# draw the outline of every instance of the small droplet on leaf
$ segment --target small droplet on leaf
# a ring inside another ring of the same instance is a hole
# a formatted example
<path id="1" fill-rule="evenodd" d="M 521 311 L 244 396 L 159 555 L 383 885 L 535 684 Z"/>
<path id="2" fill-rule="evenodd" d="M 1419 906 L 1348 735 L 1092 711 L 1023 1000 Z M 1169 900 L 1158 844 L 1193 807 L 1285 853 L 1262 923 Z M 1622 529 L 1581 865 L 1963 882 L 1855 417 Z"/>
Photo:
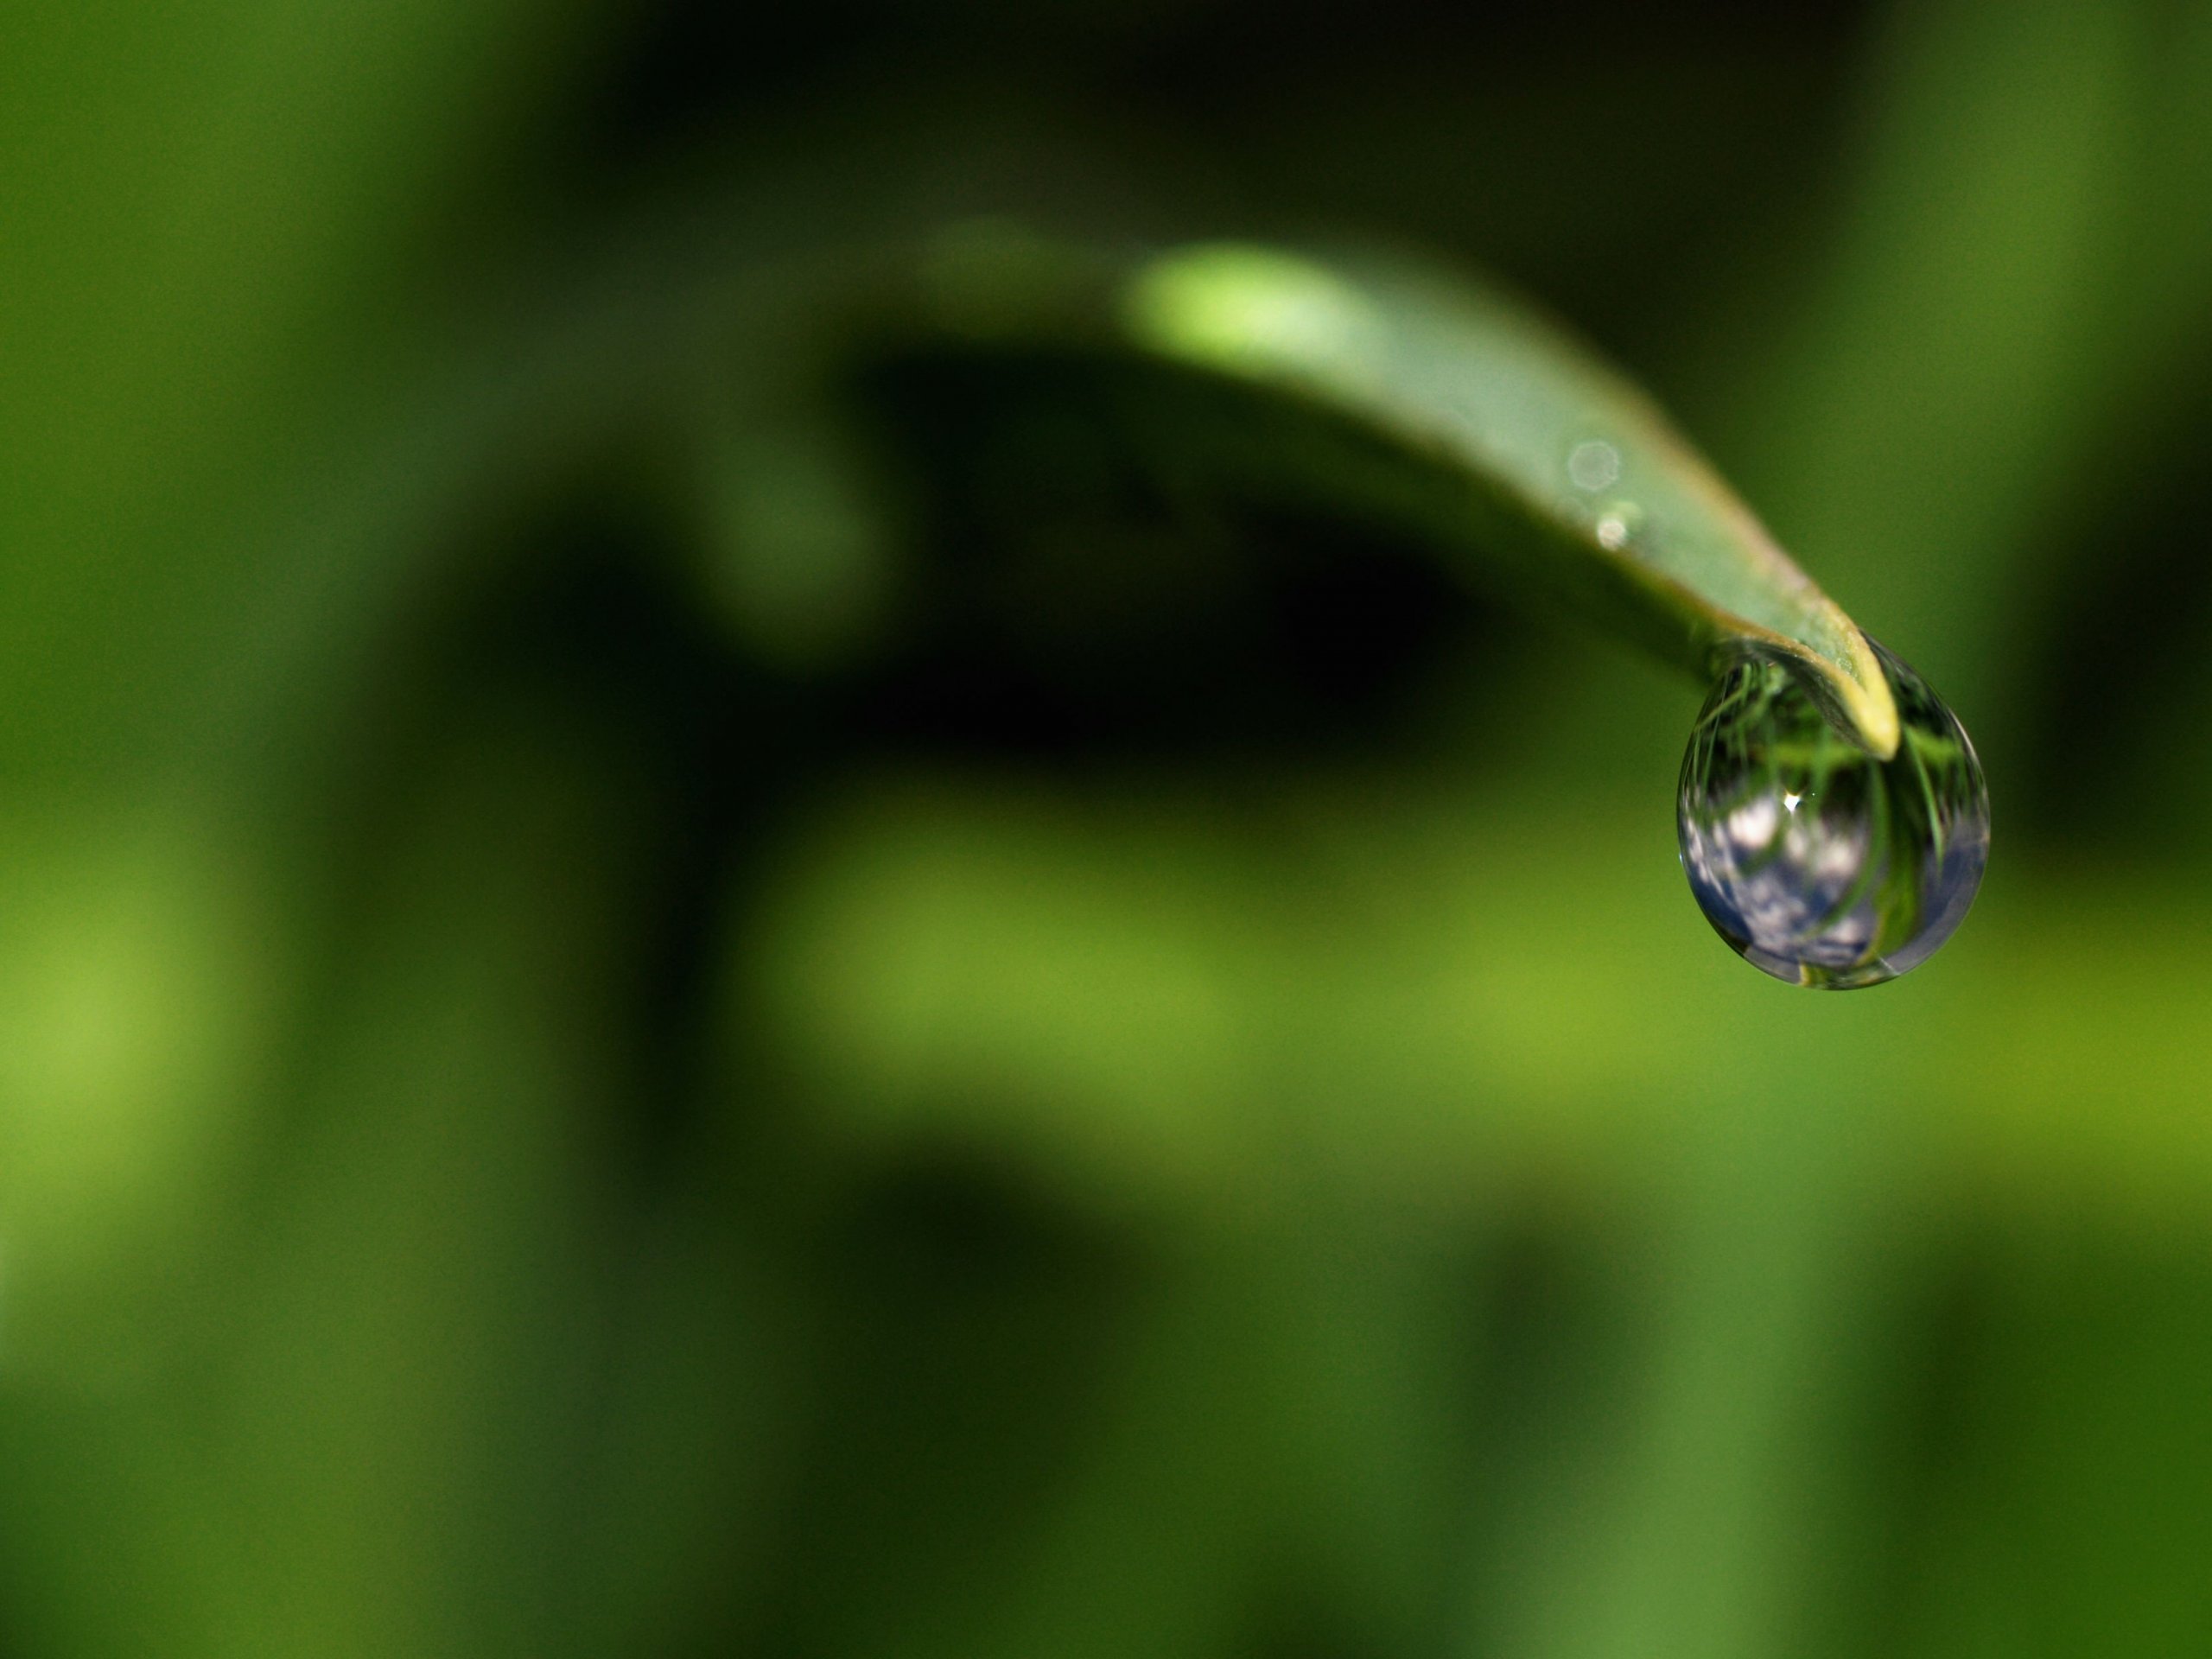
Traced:
<path id="1" fill-rule="evenodd" d="M 1577 444 L 1568 454 L 1567 466 L 1570 480 L 1577 489 L 1592 494 L 1609 488 L 1619 479 L 1622 461 L 1616 447 L 1602 440 L 1592 439 Z"/>

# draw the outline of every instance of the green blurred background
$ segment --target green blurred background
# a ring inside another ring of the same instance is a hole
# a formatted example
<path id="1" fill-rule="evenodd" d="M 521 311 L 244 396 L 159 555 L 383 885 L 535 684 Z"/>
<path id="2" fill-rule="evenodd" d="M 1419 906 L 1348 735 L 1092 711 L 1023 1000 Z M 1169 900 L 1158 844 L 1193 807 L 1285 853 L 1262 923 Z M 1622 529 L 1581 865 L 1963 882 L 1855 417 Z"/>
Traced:
<path id="1" fill-rule="evenodd" d="M 11 1655 L 1604 1656 L 2173 1654 L 2212 1649 L 2211 632 L 2212 6 L 2166 0 L 1462 7 L 1205 0 L 829 0 L 781 9 L 681 0 L 0 0 L 0 1651 Z M 804 250 L 984 212 L 1102 235 L 1359 236 L 1504 273 L 1570 316 L 1661 396 L 1845 608 L 1942 687 L 1979 739 L 1996 801 L 1996 857 L 1974 918 L 1929 967 L 1870 995 L 1796 994 L 1745 968 L 1705 928 L 1675 866 L 1671 793 L 1699 687 L 1477 591 L 1371 530 L 1193 495 L 1053 377 L 899 360 L 825 386 L 803 372 Z"/>

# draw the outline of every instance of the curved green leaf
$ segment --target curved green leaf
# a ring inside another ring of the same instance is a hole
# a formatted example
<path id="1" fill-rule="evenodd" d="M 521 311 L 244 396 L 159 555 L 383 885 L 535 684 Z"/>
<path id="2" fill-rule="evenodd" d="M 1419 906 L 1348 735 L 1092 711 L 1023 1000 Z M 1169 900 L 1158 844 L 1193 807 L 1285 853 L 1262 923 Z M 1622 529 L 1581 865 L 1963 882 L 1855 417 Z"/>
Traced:
<path id="1" fill-rule="evenodd" d="M 838 368 L 900 351 L 1064 354 L 1094 364 L 1111 380 L 1156 453 L 1179 470 L 1269 499 L 1365 516 L 1578 614 L 1708 680 L 1732 653 L 1756 652 L 1794 661 L 1840 732 L 1886 760 L 1899 742 L 1897 709 L 1870 644 L 1637 389 L 1522 299 L 1403 261 L 1214 242 L 1118 254 L 977 221 L 865 245 L 822 241 L 804 252 L 668 261 L 679 279 L 610 306 L 603 292 L 520 354 L 521 371 L 483 375 L 497 395 L 454 394 L 341 516 L 356 537 L 431 544 L 422 527 L 499 480 L 525 480 L 716 379 L 745 384 L 756 417 L 812 400 Z M 364 548 L 318 567 L 361 569 Z"/>
<path id="2" fill-rule="evenodd" d="M 1122 259 L 1096 259 L 1000 227 L 969 228 L 938 238 L 925 266 L 925 300 L 935 325 L 959 340 L 1002 347 L 1057 346 L 1145 359 L 1233 394 L 1174 423 L 1175 440 L 1249 484 L 1385 518 L 1640 642 L 1702 677 L 1737 651 L 1779 654 L 1802 664 L 1840 729 L 1884 759 L 1897 750 L 1899 722 L 1889 687 L 1865 635 L 1800 568 L 1644 394 L 1529 305 L 1500 290 L 1385 259 L 1315 256 L 1243 243 L 1202 243 Z"/>

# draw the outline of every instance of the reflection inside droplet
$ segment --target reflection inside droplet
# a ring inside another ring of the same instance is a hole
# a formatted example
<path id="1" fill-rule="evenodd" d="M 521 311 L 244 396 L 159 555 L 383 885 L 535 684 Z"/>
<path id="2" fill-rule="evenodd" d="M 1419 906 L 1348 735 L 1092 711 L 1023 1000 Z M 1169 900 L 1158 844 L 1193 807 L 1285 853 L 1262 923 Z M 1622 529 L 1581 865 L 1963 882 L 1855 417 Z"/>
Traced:
<path id="1" fill-rule="evenodd" d="M 1677 801 L 1683 868 L 1707 918 L 1732 946 L 1764 970 L 1793 982 L 1837 989 L 1877 984 L 1918 966 L 1955 931 L 1977 891 L 1987 855 L 1988 807 L 1986 784 L 1969 739 L 1950 710 L 1912 670 L 1876 645 L 1901 716 L 1902 738 L 1896 756 L 1883 762 L 1831 724 L 1808 689 L 1802 669 L 1787 658 L 1746 657 L 1725 672 L 1701 710 L 1686 755 Z"/>

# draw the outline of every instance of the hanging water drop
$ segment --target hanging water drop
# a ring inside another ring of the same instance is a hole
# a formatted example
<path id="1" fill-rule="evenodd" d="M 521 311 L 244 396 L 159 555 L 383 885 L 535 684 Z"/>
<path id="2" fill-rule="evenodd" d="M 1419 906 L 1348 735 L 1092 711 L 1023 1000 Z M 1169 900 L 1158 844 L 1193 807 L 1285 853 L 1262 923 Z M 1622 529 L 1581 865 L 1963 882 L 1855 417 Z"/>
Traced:
<path id="1" fill-rule="evenodd" d="M 1901 718 L 1901 741 L 1892 759 L 1880 760 L 1826 717 L 1797 665 L 1785 658 L 1748 656 L 1727 669 L 1701 709 L 1685 758 L 1677 800 L 1682 862 L 1696 899 L 1717 932 L 1751 963 L 1784 981 L 1829 989 L 1877 985 L 1916 968 L 1948 939 L 1963 918 L 1981 880 L 1989 841 L 1987 788 L 1970 741 L 1956 718 L 1911 668 L 1876 645 Z"/>

